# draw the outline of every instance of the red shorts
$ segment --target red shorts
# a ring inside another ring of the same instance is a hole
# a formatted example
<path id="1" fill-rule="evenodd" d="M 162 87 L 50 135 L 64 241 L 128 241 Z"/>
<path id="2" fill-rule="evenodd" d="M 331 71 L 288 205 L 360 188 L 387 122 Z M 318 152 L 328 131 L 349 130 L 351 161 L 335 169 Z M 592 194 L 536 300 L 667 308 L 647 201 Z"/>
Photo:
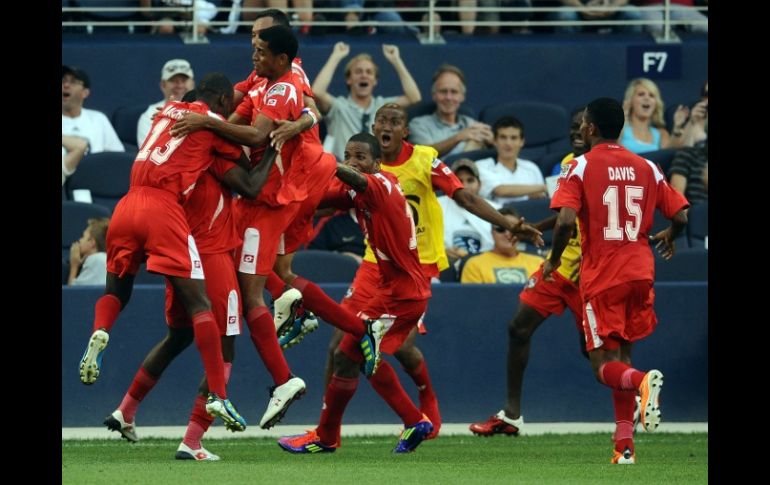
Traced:
<path id="1" fill-rule="evenodd" d="M 243 237 L 243 245 L 238 251 L 238 272 L 266 276 L 272 271 L 278 252 L 283 253 L 283 234 L 300 209 L 302 202 L 293 202 L 281 207 L 271 207 L 263 204 L 248 202 L 239 198 L 234 206 L 234 210 L 239 232 Z"/>
<path id="2" fill-rule="evenodd" d="M 586 337 L 586 347 L 588 351 L 602 347 L 608 337 L 621 341 L 633 342 L 641 339 L 652 333 L 658 322 L 653 308 L 654 298 L 653 282 L 648 280 L 640 280 L 621 284 L 610 288 L 596 295 L 585 302 L 583 314 L 583 324 Z M 611 349 L 617 347 L 609 340 L 607 349 Z"/>
<path id="3" fill-rule="evenodd" d="M 578 286 L 557 272 L 552 273 L 554 281 L 547 281 L 542 278 L 542 265 L 530 278 L 519 296 L 520 301 L 531 307 L 545 318 L 553 314 L 561 316 L 566 306 L 570 309 L 574 316 L 576 328 L 582 333 L 582 301 Z"/>
<path id="4" fill-rule="evenodd" d="M 418 323 L 427 309 L 428 300 L 394 300 L 378 297 L 368 302 L 365 310 L 357 312 L 344 301 L 341 306 L 354 312 L 362 318 L 389 318 L 395 320 L 380 345 L 380 351 L 391 355 L 400 348 L 412 330 Z M 363 360 L 359 345 L 359 339 L 346 333 L 340 344 L 340 349 L 349 357 L 358 362 Z"/>
<path id="5" fill-rule="evenodd" d="M 279 254 L 290 254 L 295 252 L 303 245 L 309 242 L 312 236 L 314 215 L 319 204 L 325 193 L 325 185 L 322 190 L 319 189 L 311 191 L 306 199 L 300 203 L 300 207 L 297 214 L 284 234 L 284 251 Z"/>
<path id="6" fill-rule="evenodd" d="M 167 191 L 152 187 L 141 186 L 132 188 L 116 205 L 106 237 L 107 249 L 107 271 L 123 276 L 127 273 L 135 276 L 142 261 L 147 258 L 146 270 L 166 275 L 203 280 L 204 275 L 199 254 L 182 206 L 175 195 Z"/>
<path id="7" fill-rule="evenodd" d="M 241 331 L 241 311 L 239 287 L 235 270 L 232 252 L 224 252 L 222 253 L 201 255 L 204 269 L 208 275 L 205 281 L 207 295 L 210 300 L 213 313 L 221 336 L 239 335 Z M 180 300 L 176 297 L 170 284 L 167 279 L 165 297 L 167 325 L 174 328 L 184 328 L 191 327 L 192 323 Z"/>

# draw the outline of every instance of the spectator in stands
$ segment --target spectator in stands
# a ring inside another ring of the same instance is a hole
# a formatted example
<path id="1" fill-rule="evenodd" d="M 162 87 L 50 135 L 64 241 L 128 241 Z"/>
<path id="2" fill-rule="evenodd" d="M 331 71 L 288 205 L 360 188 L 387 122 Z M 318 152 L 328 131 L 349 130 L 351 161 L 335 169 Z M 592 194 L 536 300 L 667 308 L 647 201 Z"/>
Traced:
<path id="1" fill-rule="evenodd" d="M 534 15 L 530 12 L 509 12 L 487 11 L 477 11 L 476 7 L 490 8 L 509 7 L 532 7 L 532 0 L 457 0 L 455 3 L 460 7 L 469 7 L 472 9 L 467 11 L 458 13 L 459 20 L 469 22 L 467 25 L 461 26 L 462 33 L 466 35 L 477 33 L 475 22 L 477 20 L 488 22 L 513 21 L 523 21 L 530 20 Z M 483 33 L 498 34 L 501 29 L 500 25 L 490 25 L 482 28 Z M 523 27 L 513 27 L 505 29 L 515 33 L 532 33 L 528 27 Z"/>
<path id="2" fill-rule="evenodd" d="M 666 129 L 663 114 L 665 109 L 659 88 L 652 80 L 645 78 L 635 78 L 629 84 L 625 93 L 623 107 L 626 114 L 626 122 L 619 140 L 620 144 L 630 151 L 636 154 L 668 148 L 677 148 L 682 146 L 684 141 L 683 133 L 681 131 L 671 137 Z M 681 104 L 674 114 L 674 126 L 680 126 L 685 122 L 689 110 Z"/>
<path id="3" fill-rule="evenodd" d="M 542 257 L 518 251 L 516 246 L 517 238 L 510 239 L 506 234 L 508 230 L 500 226 L 494 226 L 492 232 L 494 243 L 493 249 L 472 257 L 467 262 L 462 270 L 460 283 L 481 283 L 492 284 L 496 283 L 517 284 L 525 284 L 532 274 L 537 271 L 544 260 Z M 511 207 L 504 207 L 499 211 L 511 220 L 518 220 L 518 213 Z"/>
<path id="4" fill-rule="evenodd" d="M 330 16 L 330 20 L 345 20 L 345 33 L 353 35 L 382 33 L 391 34 L 397 34 L 416 33 L 418 29 L 404 24 L 404 20 L 394 6 L 392 0 L 331 0 L 324 2 L 326 6 L 332 8 L 344 8 L 348 11 L 334 16 Z M 397 22 L 398 24 L 383 26 L 361 26 L 361 20 L 366 20 L 386 22 Z M 364 8 L 377 10 L 373 12 L 363 12 Z"/>
<path id="5" fill-rule="evenodd" d="M 556 175 L 560 174 L 562 166 L 568 161 L 581 155 L 587 151 L 587 147 L 580 131 L 580 127 L 585 107 L 580 107 L 573 111 L 572 115 L 569 135 L 572 152 L 568 154 L 558 163 L 552 168 L 551 175 Z"/>
<path id="6" fill-rule="evenodd" d="M 164 95 L 164 99 L 158 102 L 149 105 L 146 111 L 140 115 L 137 124 L 137 146 L 141 147 L 145 139 L 151 128 L 153 116 L 157 113 L 158 108 L 162 107 L 167 102 L 172 100 L 176 101 L 180 101 L 186 92 L 190 91 L 195 88 L 194 75 L 190 63 L 184 59 L 171 59 L 165 63 L 161 71 L 160 89 Z"/>
<path id="7" fill-rule="evenodd" d="M 352 210 L 338 212 L 323 222 L 323 226 L 319 230 L 317 234 L 308 245 L 308 249 L 313 249 L 335 251 L 350 256 L 360 264 L 365 252 L 365 247 L 364 236 Z"/>
<path id="8" fill-rule="evenodd" d="M 62 65 L 62 135 L 75 136 L 87 139 L 89 145 L 86 153 L 97 153 L 105 151 L 111 151 L 124 152 L 124 148 L 117 134 L 106 116 L 99 111 L 83 108 L 84 101 L 90 94 L 90 79 L 87 73 L 79 68 Z"/>
<path id="9" fill-rule="evenodd" d="M 659 22 L 653 25 L 645 25 L 645 31 L 656 36 L 663 34 L 663 0 L 634 0 L 635 4 L 641 6 L 640 11 L 641 15 L 644 20 L 654 20 Z M 670 20 L 675 21 L 685 20 L 688 21 L 708 21 L 708 17 L 702 13 L 694 9 L 695 5 L 694 0 L 671 0 L 670 11 Z M 691 25 L 687 26 L 686 29 L 697 33 L 708 33 L 708 23 Z"/>
<path id="10" fill-rule="evenodd" d="M 310 32 L 310 24 L 314 18 L 313 9 L 313 0 L 292 0 L 292 7 L 295 9 L 302 9 L 291 16 L 297 19 L 300 26 L 299 33 L 304 35 Z M 278 9 L 285 12 L 288 7 L 288 0 L 243 0 L 243 8 L 271 8 Z M 243 11 L 241 20 L 253 22 L 257 19 L 256 14 L 259 12 L 255 10 L 250 12 Z"/>
<path id="11" fill-rule="evenodd" d="M 610 21 L 637 21 L 643 19 L 639 9 L 627 10 L 618 10 L 619 7 L 632 7 L 627 0 L 560 0 L 562 7 L 561 11 L 549 13 L 546 18 L 550 20 L 561 21 L 576 21 L 580 20 L 593 21 L 605 20 Z M 602 34 L 614 31 L 625 33 L 641 33 L 643 28 L 639 25 L 625 25 L 610 27 L 568 25 L 570 26 L 556 26 L 555 31 L 559 33 L 577 33 L 583 31 L 597 31 Z M 579 11 L 584 7 L 596 7 L 609 8 L 604 10 Z"/>
<path id="12" fill-rule="evenodd" d="M 544 177 L 540 169 L 533 161 L 517 158 L 525 143 L 524 125 L 519 120 L 511 116 L 505 116 L 494 122 L 494 143 L 497 148 L 497 157 L 490 157 L 477 161 L 481 183 L 480 195 L 503 205 L 510 202 L 547 197 Z"/>
<path id="13" fill-rule="evenodd" d="M 367 52 L 354 56 L 345 67 L 345 78 L 349 91 L 347 96 L 332 96 L 327 90 L 338 65 L 350 52 L 350 45 L 337 41 L 329 58 L 318 74 L 312 86 L 317 105 L 321 111 L 327 124 L 328 135 L 332 140 L 325 140 L 324 146 L 340 160 L 344 160 L 344 150 L 347 140 L 353 135 L 360 132 L 371 133 L 375 112 L 386 103 L 393 102 L 405 108 L 420 101 L 421 95 L 416 83 L 400 57 L 399 48 L 394 45 L 382 44 L 383 56 L 393 65 L 399 77 L 403 91 L 403 95 L 386 97 L 373 95 L 373 91 L 378 83 L 378 67 Z"/>
<path id="14" fill-rule="evenodd" d="M 438 199 L 443 214 L 444 228 L 444 244 L 450 264 L 469 255 L 474 255 L 491 250 L 494 246 L 494 240 L 492 236 L 492 224 L 459 206 L 455 200 L 443 194 Z M 454 162 L 451 169 L 460 180 L 467 191 L 479 196 L 481 182 L 478 169 L 472 160 L 463 158 Z M 497 210 L 500 205 L 491 201 L 486 201 Z"/>
<path id="15" fill-rule="evenodd" d="M 684 195 L 691 205 L 708 200 L 707 183 L 708 145 L 707 140 L 698 144 L 694 147 L 687 147 L 677 152 L 673 159 L 669 172 L 670 183 L 673 188 Z"/>
<path id="16" fill-rule="evenodd" d="M 493 141 L 493 134 L 489 125 L 479 122 L 469 116 L 458 113 L 460 106 L 465 100 L 466 86 L 464 73 L 459 67 L 443 63 L 433 75 L 432 98 L 436 105 L 436 111 L 432 114 L 420 116 L 413 119 L 409 122 L 410 143 L 432 146 L 437 150 L 440 157 L 487 147 Z"/>
<path id="17" fill-rule="evenodd" d="M 700 99 L 692 108 L 687 110 L 688 117 L 685 122 L 679 125 L 675 123 L 672 134 L 676 138 L 681 137 L 682 141 L 682 146 L 691 147 L 707 139 L 708 111 L 708 81 L 706 81 L 701 90 Z"/>
<path id="18" fill-rule="evenodd" d="M 88 147 L 88 141 L 84 138 L 73 136 L 62 135 L 62 186 L 63 186 L 67 178 L 73 174 L 86 152 Z"/>
<path id="19" fill-rule="evenodd" d="M 165 23 L 152 27 L 151 33 L 164 34 L 173 34 L 184 30 L 184 28 L 178 28 L 174 26 L 172 22 L 177 21 L 191 21 L 193 4 L 194 3 L 199 35 L 204 35 L 208 29 L 208 24 L 217 14 L 217 6 L 213 3 L 203 0 L 140 0 L 140 6 L 145 8 L 152 7 L 176 7 L 180 8 L 180 12 L 163 12 L 143 11 L 142 14 L 150 20 L 158 20 Z"/>
<path id="20" fill-rule="evenodd" d="M 106 261 L 107 257 L 106 250 L 106 236 L 110 218 L 91 218 L 80 239 L 72 243 L 70 250 L 70 273 L 68 279 L 68 285 L 97 285 L 104 286 L 106 282 Z"/>

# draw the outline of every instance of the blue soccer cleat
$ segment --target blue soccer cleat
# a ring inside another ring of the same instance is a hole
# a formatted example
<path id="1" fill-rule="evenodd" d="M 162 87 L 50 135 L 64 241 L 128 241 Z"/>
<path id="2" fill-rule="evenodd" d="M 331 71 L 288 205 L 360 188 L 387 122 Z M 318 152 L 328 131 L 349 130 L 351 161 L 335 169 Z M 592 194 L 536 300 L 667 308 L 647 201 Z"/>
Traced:
<path id="1" fill-rule="evenodd" d="M 86 349 L 80 362 L 79 368 L 80 378 L 83 383 L 89 385 L 93 384 L 99 376 L 102 363 L 103 353 L 109 341 L 109 335 L 106 331 L 99 329 L 94 332 L 90 338 Z"/>
<path id="2" fill-rule="evenodd" d="M 221 399 L 214 393 L 209 393 L 205 408 L 209 415 L 222 418 L 226 428 L 231 431 L 244 431 L 247 426 L 245 419 L 239 414 L 229 399 Z"/>
<path id="3" fill-rule="evenodd" d="M 295 319 L 291 329 L 285 334 L 279 338 L 279 344 L 284 349 L 289 348 L 301 342 L 307 334 L 311 333 L 319 327 L 319 323 L 316 316 L 311 312 L 305 309 L 303 316 Z"/>
<path id="4" fill-rule="evenodd" d="M 401 434 L 399 441 L 393 452 L 396 453 L 408 453 L 414 451 L 426 438 L 433 430 L 433 425 L 425 414 L 423 415 L 423 419 L 414 425 L 405 429 Z"/>
<path id="5" fill-rule="evenodd" d="M 304 434 L 287 436 L 280 438 L 277 442 L 280 447 L 284 450 L 295 454 L 318 453 L 333 453 L 340 444 L 329 446 L 322 444 L 315 430 L 311 430 Z"/>

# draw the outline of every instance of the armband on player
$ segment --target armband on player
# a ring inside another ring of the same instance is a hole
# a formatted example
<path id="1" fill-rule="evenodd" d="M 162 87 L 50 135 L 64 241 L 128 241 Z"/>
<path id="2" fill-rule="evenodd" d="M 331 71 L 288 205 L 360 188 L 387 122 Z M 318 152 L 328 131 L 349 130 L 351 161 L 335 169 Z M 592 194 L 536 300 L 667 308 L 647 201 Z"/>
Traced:
<path id="1" fill-rule="evenodd" d="M 317 124 L 318 120 L 314 112 L 309 108 L 306 107 L 301 110 L 301 113 L 306 114 L 311 117 L 312 121 L 311 128 Z"/>

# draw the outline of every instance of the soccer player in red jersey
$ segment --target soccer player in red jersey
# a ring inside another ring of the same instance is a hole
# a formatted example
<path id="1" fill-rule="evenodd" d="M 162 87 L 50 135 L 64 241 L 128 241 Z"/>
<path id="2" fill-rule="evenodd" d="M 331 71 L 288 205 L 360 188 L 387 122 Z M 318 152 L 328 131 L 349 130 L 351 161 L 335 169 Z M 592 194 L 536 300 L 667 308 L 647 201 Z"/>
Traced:
<path id="1" fill-rule="evenodd" d="M 94 330 L 80 364 L 81 382 L 92 385 L 100 374 L 103 353 L 109 340 L 109 333 L 123 307 L 128 303 L 133 287 L 134 277 L 142 261 L 147 259 L 147 270 L 166 275 L 193 325 L 194 339 L 202 358 L 210 392 L 205 406 L 208 413 L 222 418 L 228 426 L 236 430 L 244 430 L 247 424 L 227 398 L 225 387 L 225 373 L 219 331 L 206 294 L 201 259 L 182 206 L 188 198 L 202 172 L 209 168 L 216 156 L 237 161 L 242 155 L 242 148 L 208 132 L 195 133 L 188 136 L 174 137 L 169 132 L 185 113 L 195 112 L 222 119 L 232 110 L 232 83 L 221 73 L 213 73 L 206 76 L 198 88 L 200 100 L 194 103 L 169 102 L 155 119 L 150 133 L 138 153 L 132 169 L 129 193 L 117 203 L 107 236 L 108 270 L 105 294 L 95 304 Z"/>
<path id="2" fill-rule="evenodd" d="M 667 259 L 674 255 L 674 240 L 686 226 L 688 201 L 667 183 L 665 176 L 657 166 L 616 143 L 624 124 L 624 112 L 619 102 L 610 98 L 598 98 L 586 106 L 580 130 L 591 150 L 569 162 L 560 179 L 550 207 L 560 211 L 553 234 L 553 250 L 543 267 L 543 278 L 551 279 L 574 229 L 576 216 L 580 224 L 582 254 L 580 287 L 583 300 L 583 327 L 592 368 L 597 379 L 613 390 L 616 424 L 613 464 L 635 464 L 632 422 L 637 389 L 641 398 L 641 423 L 646 431 L 654 431 L 660 423 L 659 395 L 663 382 L 663 373 L 654 369 L 645 373 L 631 367 L 631 344 L 651 334 L 657 323 L 653 307 L 654 258 L 648 240 L 653 241 L 663 257 Z M 656 207 L 671 221 L 671 226 L 652 236 L 648 237 Z"/>
<path id="3" fill-rule="evenodd" d="M 350 138 L 345 148 L 345 165 L 338 165 L 337 176 L 344 184 L 337 184 L 324 201 L 336 207 L 354 207 L 360 224 L 375 253 L 382 277 L 377 293 L 367 304 L 362 314 L 394 321 L 380 344 L 380 351 L 392 354 L 403 342 L 424 312 L 431 290 L 422 272 L 417 251 L 417 242 L 411 211 L 396 177 L 379 170 L 380 148 L 376 138 L 369 133 L 359 133 Z M 281 438 L 278 442 L 283 449 L 295 453 L 331 452 L 340 446 L 341 421 L 344 410 L 357 389 L 359 367 L 364 358 L 355 337 L 346 333 L 335 355 L 334 374 L 325 392 L 323 409 L 318 427 L 306 434 Z M 405 429 L 394 451 L 398 453 L 413 451 L 433 429 L 432 423 L 413 403 L 402 387 L 392 367 L 384 359 L 370 380 L 378 393 L 402 419 Z"/>

